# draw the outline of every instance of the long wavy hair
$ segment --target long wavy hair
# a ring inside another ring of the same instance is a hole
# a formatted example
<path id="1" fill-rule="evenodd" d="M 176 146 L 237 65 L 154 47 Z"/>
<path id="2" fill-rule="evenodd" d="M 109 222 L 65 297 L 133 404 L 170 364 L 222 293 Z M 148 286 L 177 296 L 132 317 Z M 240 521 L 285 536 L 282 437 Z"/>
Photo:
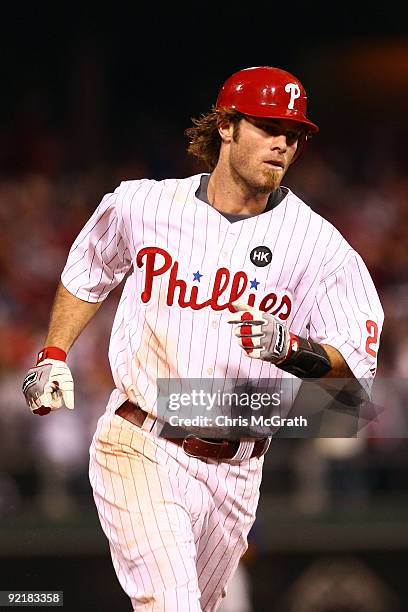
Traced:
<path id="1" fill-rule="evenodd" d="M 217 109 L 213 107 L 208 113 L 202 115 L 198 118 L 192 118 L 193 126 L 186 129 L 185 134 L 189 141 L 187 152 L 201 160 L 206 164 L 210 171 L 214 169 L 218 161 L 221 143 L 221 138 L 218 130 L 221 125 L 227 122 L 232 122 L 234 125 L 233 137 L 236 141 L 239 131 L 239 122 L 245 115 L 233 109 Z"/>

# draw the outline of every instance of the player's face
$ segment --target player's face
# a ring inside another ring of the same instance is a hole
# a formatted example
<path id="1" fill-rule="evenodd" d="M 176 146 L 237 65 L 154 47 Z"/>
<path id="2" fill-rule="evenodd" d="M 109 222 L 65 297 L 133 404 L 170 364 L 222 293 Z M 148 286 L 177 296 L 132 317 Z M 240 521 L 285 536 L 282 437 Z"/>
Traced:
<path id="1" fill-rule="evenodd" d="M 251 117 L 246 117 L 235 127 L 230 143 L 229 158 L 230 168 L 233 174 L 245 182 L 250 189 L 269 193 L 278 187 L 290 164 L 296 152 L 299 139 L 302 133 L 302 125 L 292 121 Z"/>

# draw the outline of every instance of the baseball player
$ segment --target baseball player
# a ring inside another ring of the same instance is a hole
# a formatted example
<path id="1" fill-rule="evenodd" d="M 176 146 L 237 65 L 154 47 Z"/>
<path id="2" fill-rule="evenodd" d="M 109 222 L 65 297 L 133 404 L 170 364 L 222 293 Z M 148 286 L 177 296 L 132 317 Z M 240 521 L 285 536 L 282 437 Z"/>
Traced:
<path id="1" fill-rule="evenodd" d="M 272 380 L 275 387 L 288 380 L 292 385 L 291 404 L 303 379 L 353 378 L 368 386 L 374 376 L 383 315 L 377 293 L 364 262 L 339 232 L 280 182 L 291 164 L 300 156 L 310 135 L 319 129 L 306 115 L 306 93 L 300 81 L 286 70 L 265 66 L 243 69 L 229 77 L 220 90 L 214 107 L 188 128 L 189 152 L 207 163 L 210 172 L 180 179 L 124 181 L 104 198 L 73 243 L 55 297 L 48 334 L 36 364 L 27 375 L 22 389 L 33 414 L 44 415 L 63 406 L 74 408 L 73 379 L 66 361 L 68 350 L 111 291 L 127 276 L 112 328 L 109 355 L 115 385 L 90 447 L 90 479 L 101 524 L 109 541 L 114 569 L 135 610 L 174 611 L 216 610 L 247 545 L 247 536 L 255 518 L 264 456 L 271 436 L 256 436 L 255 430 L 237 440 L 195 435 L 186 428 L 184 438 L 171 432 L 159 435 L 158 380 L 178 381 L 195 379 L 241 381 Z"/>

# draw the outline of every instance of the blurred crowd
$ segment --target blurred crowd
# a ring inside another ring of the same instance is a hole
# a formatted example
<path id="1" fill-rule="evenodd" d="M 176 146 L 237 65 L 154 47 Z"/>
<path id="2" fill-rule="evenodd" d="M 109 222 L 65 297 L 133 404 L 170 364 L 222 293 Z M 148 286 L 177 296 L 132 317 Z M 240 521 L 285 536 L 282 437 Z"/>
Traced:
<path id="1" fill-rule="evenodd" d="M 86 474 L 88 446 L 98 418 L 103 412 L 112 384 L 107 355 L 109 334 L 120 290 L 114 291 L 71 351 L 68 359 L 76 383 L 75 412 L 61 411 L 46 418 L 33 417 L 26 408 L 20 388 L 23 378 L 44 341 L 53 295 L 71 243 L 105 193 L 113 191 L 120 181 L 145 177 L 186 176 L 203 170 L 180 152 L 178 141 L 171 147 L 167 139 L 159 155 L 131 156 L 118 162 L 90 164 L 74 171 L 61 164 L 61 143 L 45 138 L 33 138 L 36 147 L 25 149 L 25 163 L 7 169 L 0 177 L 0 261 L 1 283 L 0 306 L 0 364 L 1 386 L 0 437 L 0 515 L 31 508 L 34 502 L 48 516 L 57 518 L 73 511 L 89 493 Z M 367 149 L 357 164 L 346 149 L 324 150 L 311 145 L 300 162 L 289 172 L 284 183 L 336 226 L 363 257 L 372 275 L 385 311 L 385 322 L 379 357 L 378 379 L 407 378 L 408 290 L 408 179 L 394 156 L 391 141 L 379 154 L 377 148 Z M 335 441 L 281 441 L 282 452 L 270 452 L 265 467 L 264 487 L 272 496 L 283 480 L 286 484 L 284 494 L 293 500 L 299 512 L 322 512 L 331 500 L 344 499 L 345 490 L 350 497 L 368 504 L 376 493 L 408 493 L 406 440 L 386 435 L 371 440 L 350 440 L 346 445 Z M 387 405 L 393 418 L 404 418 L 404 398 L 390 392 Z M 156 126 L 156 139 L 161 129 Z"/>

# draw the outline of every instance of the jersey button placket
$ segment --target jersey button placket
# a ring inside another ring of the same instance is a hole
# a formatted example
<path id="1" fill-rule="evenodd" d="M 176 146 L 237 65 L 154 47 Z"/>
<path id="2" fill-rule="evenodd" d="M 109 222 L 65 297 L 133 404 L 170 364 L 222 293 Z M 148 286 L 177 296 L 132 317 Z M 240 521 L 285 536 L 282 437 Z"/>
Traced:
<path id="1" fill-rule="evenodd" d="M 228 231 L 225 237 L 224 243 L 223 245 L 223 249 L 221 252 L 221 260 L 223 264 L 229 262 L 231 255 L 231 249 L 235 240 L 236 233 L 235 230 L 233 231 Z"/>
<path id="2" fill-rule="evenodd" d="M 212 340 L 211 345 L 212 347 L 216 347 L 218 344 L 218 337 L 219 321 L 217 318 L 213 318 L 209 323 L 208 330 L 210 337 L 212 336 Z M 207 374 L 210 375 L 210 376 L 214 374 L 214 369 L 213 365 L 208 364 L 207 369 Z"/>

